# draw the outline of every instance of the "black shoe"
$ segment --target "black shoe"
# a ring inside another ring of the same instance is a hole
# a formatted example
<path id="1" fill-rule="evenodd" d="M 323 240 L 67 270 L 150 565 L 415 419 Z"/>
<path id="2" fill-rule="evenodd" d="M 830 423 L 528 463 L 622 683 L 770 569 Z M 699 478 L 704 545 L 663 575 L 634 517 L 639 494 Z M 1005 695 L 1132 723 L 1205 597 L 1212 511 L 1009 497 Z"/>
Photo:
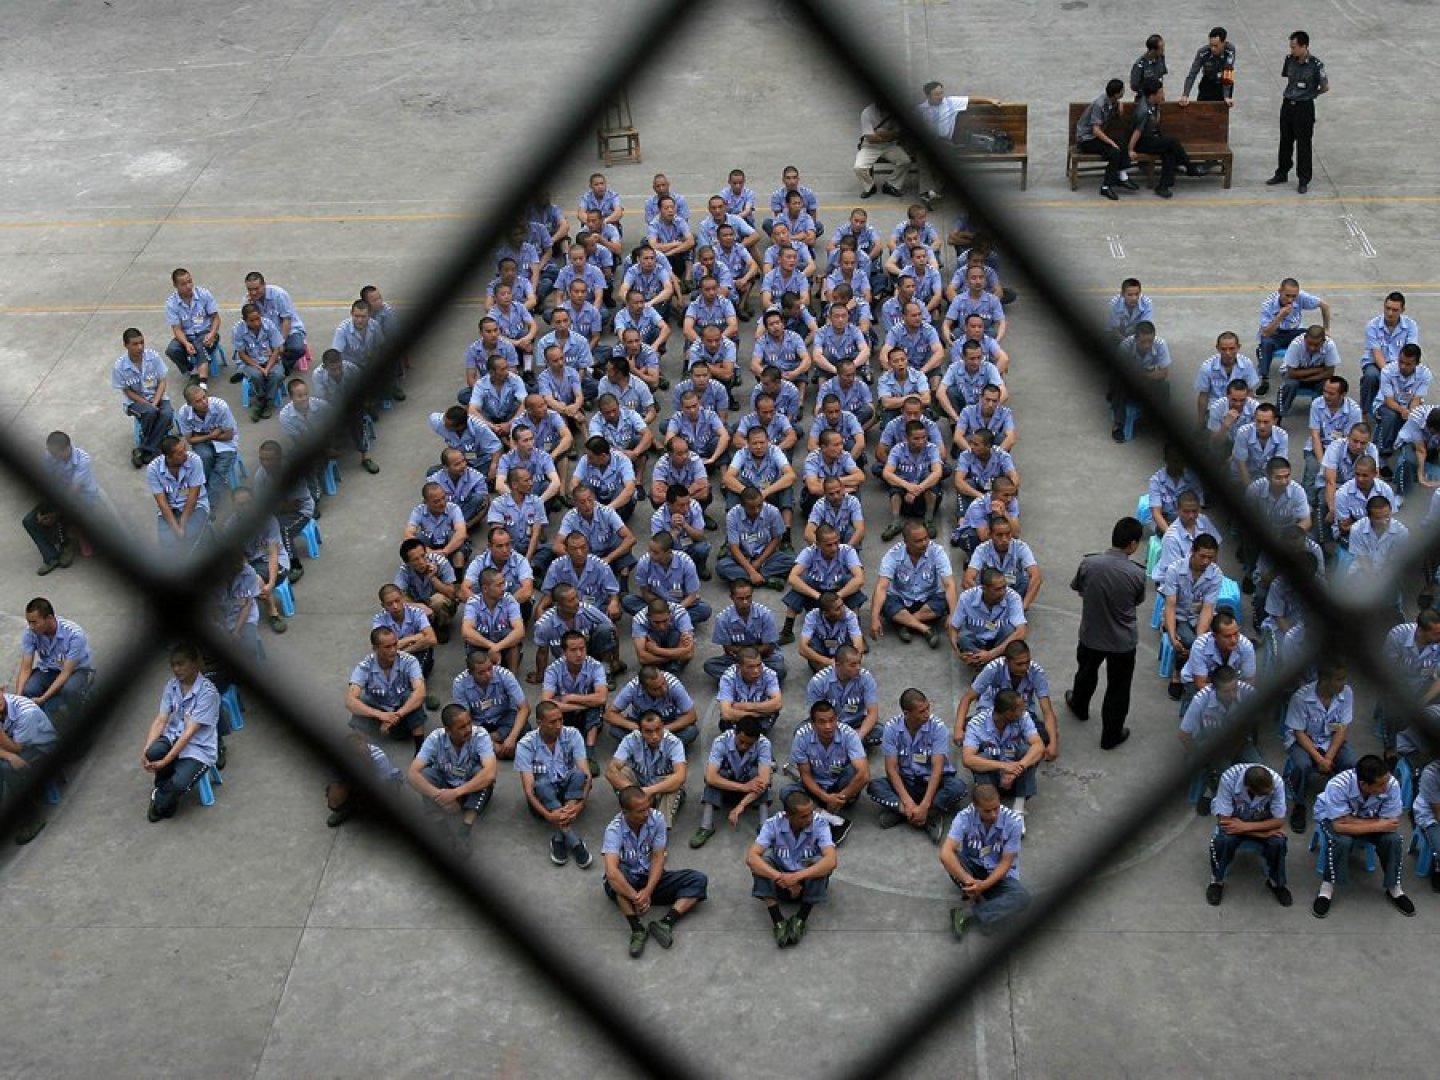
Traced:
<path id="1" fill-rule="evenodd" d="M 1223 883 L 1217 882 L 1211 882 L 1207 887 L 1205 894 L 1206 903 L 1212 906 L 1219 906 L 1223 899 Z"/>
<path id="2" fill-rule="evenodd" d="M 833 842 L 837 847 L 841 845 L 852 829 L 853 823 L 850 819 L 842 818 L 840 824 L 831 826 L 831 834 Z"/>
<path id="3" fill-rule="evenodd" d="M 292 562 L 292 566 L 288 572 L 288 580 L 292 585 L 298 582 L 304 576 L 305 570 L 303 566 Z"/>
<path id="4" fill-rule="evenodd" d="M 337 808 L 331 810 L 326 820 L 327 827 L 332 828 L 338 827 L 351 818 L 354 813 L 354 805 L 353 801 L 348 801 Z"/>
<path id="5" fill-rule="evenodd" d="M 1083 713 L 1073 704 L 1073 691 L 1067 690 L 1064 695 L 1064 700 L 1067 708 L 1076 719 L 1082 722 L 1088 722 L 1089 718 L 1088 713 Z"/>
<path id="6" fill-rule="evenodd" d="M 1099 194 L 1106 199 L 1113 201 L 1119 201 L 1119 197 L 1117 193 L 1108 186 L 1103 186 L 1099 188 Z"/>
<path id="7" fill-rule="evenodd" d="M 1123 444 L 1126 441 L 1123 427 L 1116 427 L 1112 429 L 1111 436 L 1115 442 Z"/>
<path id="8" fill-rule="evenodd" d="M 235 372 L 229 379 L 229 384 L 239 384 L 244 380 L 245 376 L 240 372 Z"/>
<path id="9" fill-rule="evenodd" d="M 1440 869 L 1433 869 L 1430 878 L 1430 882 L 1433 891 L 1440 893 Z"/>
<path id="10" fill-rule="evenodd" d="M 1292 810 L 1290 817 L 1290 827 L 1292 832 L 1296 834 L 1303 834 L 1306 828 L 1307 820 L 1306 810 L 1302 803 L 1298 803 Z"/>
<path id="11" fill-rule="evenodd" d="M 881 184 L 881 191 L 888 196 L 899 199 L 903 199 L 904 195 L 903 191 L 894 185 L 889 183 Z"/>
<path id="12" fill-rule="evenodd" d="M 217 770 L 221 771 L 225 770 L 227 757 L 225 742 L 223 738 L 218 740 L 216 764 Z"/>
<path id="13" fill-rule="evenodd" d="M 1198 177 L 1204 175 L 1199 165 L 1195 164 L 1191 164 L 1186 166 L 1186 175 L 1189 177 Z"/>
<path id="14" fill-rule="evenodd" d="M 1117 181 L 1117 186 L 1133 192 L 1139 190 L 1139 186 L 1135 181 L 1128 179 Z"/>
<path id="15" fill-rule="evenodd" d="M 1293 897 L 1287 886 L 1283 885 L 1277 885 L 1267 880 L 1266 885 L 1281 907 L 1290 907 L 1293 903 Z"/>
<path id="16" fill-rule="evenodd" d="M 871 186 L 862 191 L 859 196 L 863 200 L 867 200 L 871 198 L 876 194 L 877 189 L 873 184 Z"/>
<path id="17" fill-rule="evenodd" d="M 1207 817 L 1210 815 L 1212 807 L 1212 801 L 1211 797 L 1202 795 L 1196 802 L 1196 810 L 1197 816 Z"/>
<path id="18" fill-rule="evenodd" d="M 1323 919 L 1328 916 L 1332 902 L 1331 898 L 1322 896 L 1317 896 L 1312 904 L 1312 913 L 1316 918 Z"/>
<path id="19" fill-rule="evenodd" d="M 1288 177 L 1285 175 L 1277 173 L 1264 182 L 1266 186 L 1277 186 L 1287 183 Z"/>
<path id="20" fill-rule="evenodd" d="M 1308 193 L 1309 189 L 1309 182 L 1302 182 L 1298 184 L 1297 192 L 1302 195 Z"/>
<path id="21" fill-rule="evenodd" d="M 162 820 L 162 815 L 155 801 L 152 796 L 147 809 L 147 820 L 151 823 L 156 823 Z"/>
<path id="22" fill-rule="evenodd" d="M 576 866 L 581 870 L 587 869 L 593 864 L 593 857 L 582 840 L 576 840 L 571 850 L 573 854 Z"/>
<path id="23" fill-rule="evenodd" d="M 1155 194 L 1160 198 L 1169 199 L 1173 197 L 1173 193 L 1172 188 L 1168 185 L 1164 185 L 1155 187 Z"/>
<path id="24" fill-rule="evenodd" d="M 1416 913 L 1415 905 L 1409 896 L 1403 893 L 1399 896 L 1392 896 L 1387 891 L 1386 896 L 1387 900 L 1403 915 L 1407 917 L 1413 917 Z"/>
<path id="25" fill-rule="evenodd" d="M 1262 377 L 1259 384 L 1256 389 L 1256 395 L 1262 397 L 1268 394 L 1271 388 L 1268 378 Z"/>
<path id="26" fill-rule="evenodd" d="M 46 826 L 46 822 L 43 818 L 35 817 L 24 823 L 18 830 L 15 837 L 15 845 L 24 846 L 31 842 Z"/>
<path id="27" fill-rule="evenodd" d="M 1241 592 L 1248 595 L 1255 593 L 1256 586 L 1252 577 L 1247 575 L 1242 578 L 1241 585 Z"/>
<path id="28" fill-rule="evenodd" d="M 1123 728 L 1119 736 L 1112 742 L 1108 744 L 1102 741 L 1101 746 L 1101 750 L 1112 750 L 1117 748 L 1126 742 L 1130 736 L 1131 733 L 1129 728 Z"/>
<path id="29" fill-rule="evenodd" d="M 1183 695 L 1183 684 L 1178 682 L 1172 682 L 1167 685 L 1167 694 L 1171 700 L 1179 701 Z"/>

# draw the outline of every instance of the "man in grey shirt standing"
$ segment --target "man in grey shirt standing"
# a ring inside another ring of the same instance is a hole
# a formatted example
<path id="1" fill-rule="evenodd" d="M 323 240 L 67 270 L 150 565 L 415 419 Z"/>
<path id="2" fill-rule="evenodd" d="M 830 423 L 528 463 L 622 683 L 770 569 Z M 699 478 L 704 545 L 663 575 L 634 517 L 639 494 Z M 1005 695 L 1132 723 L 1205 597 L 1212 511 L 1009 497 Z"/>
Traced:
<path id="1" fill-rule="evenodd" d="M 1111 550 L 1084 557 L 1070 586 L 1081 595 L 1083 603 L 1077 650 L 1078 667 L 1071 690 L 1065 692 L 1066 707 L 1081 721 L 1089 720 L 1089 704 L 1097 686 L 1100 666 L 1106 665 L 1107 685 L 1101 709 L 1102 721 L 1101 749 L 1112 750 L 1126 741 L 1131 733 L 1124 725 L 1129 708 L 1138 639 L 1136 610 L 1145 598 L 1146 582 L 1144 568 L 1131 560 L 1143 537 L 1143 527 L 1137 519 L 1125 516 L 1113 527 Z"/>
<path id="2" fill-rule="evenodd" d="M 1330 89 L 1323 62 L 1309 52 L 1309 35 L 1304 31 L 1296 31 L 1289 37 L 1289 51 L 1282 68 L 1282 75 L 1286 80 L 1280 119 L 1280 141 L 1276 173 L 1265 182 L 1269 186 L 1286 184 L 1293 161 L 1297 174 L 1299 194 L 1307 193 L 1312 175 L 1312 137 L 1315 121 L 1315 99 Z"/>

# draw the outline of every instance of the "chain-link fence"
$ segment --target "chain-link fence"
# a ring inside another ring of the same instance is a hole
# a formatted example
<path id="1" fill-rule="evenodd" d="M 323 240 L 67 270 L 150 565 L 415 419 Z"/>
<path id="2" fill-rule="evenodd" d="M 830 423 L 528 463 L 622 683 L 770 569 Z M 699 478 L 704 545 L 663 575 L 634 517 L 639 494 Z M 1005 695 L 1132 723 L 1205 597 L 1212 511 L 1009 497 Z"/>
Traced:
<path id="1" fill-rule="evenodd" d="M 719 1064 L 698 1062 L 632 1014 L 608 1007 L 612 993 L 547 935 L 508 932 L 531 917 L 437 837 L 412 800 L 401 800 L 355 758 L 342 734 L 295 709 L 275 680 L 206 620 L 206 599 L 217 572 L 271 508 L 257 503 L 221 543 L 162 567 L 111 518 L 98 515 L 50 484 L 30 447 L 17 444 L 14 430 L 0 430 L 0 461 L 27 490 L 84 527 L 101 559 L 142 597 L 149 616 L 120 655 L 107 657 L 84 709 L 64 723 L 58 749 L 26 772 L 0 818 L 0 833 L 13 829 L 22 807 L 98 739 L 113 719 L 132 674 L 150 657 L 154 640 L 190 636 L 235 671 L 245 694 L 275 716 L 325 768 L 341 776 L 456 889 L 516 953 L 638 1068 L 653 1076 L 702 1075 Z M 1193 430 L 1193 419 L 1161 401 L 1150 382 L 1122 364 L 1079 291 L 1062 280 L 1040 246 L 1019 224 L 1017 207 L 1005 206 L 928 131 L 912 126 L 914 89 L 879 65 L 854 26 L 818 0 L 789 0 L 822 51 L 906 128 L 906 137 L 927 156 L 977 224 L 1000 242 L 1015 273 L 1068 330 L 1076 357 L 1137 402 L 1182 452 L 1205 489 L 1252 545 L 1259 545 L 1305 603 L 1307 633 L 1302 653 L 1269 671 L 1227 724 L 1217 745 L 1276 715 L 1289 691 L 1322 655 L 1345 656 L 1351 674 L 1376 690 L 1391 725 L 1414 727 L 1436 746 L 1440 727 L 1390 674 L 1381 648 L 1393 595 L 1422 572 L 1432 543 L 1423 535 L 1387 579 L 1334 590 L 1304 571 L 1293 547 L 1284 544 Z M 360 379 L 346 381 L 330 412 L 328 429 L 312 431 L 288 457 L 274 487 L 287 491 L 324 462 L 325 448 L 364 401 L 381 396 L 399 358 L 413 352 L 539 191 L 594 134 L 603 102 L 611 101 L 641 67 L 662 27 L 669 36 L 714 4 L 658 0 L 587 86 L 574 88 L 568 101 L 597 103 L 593 109 L 551 114 L 555 126 L 537 137 L 532 155 L 513 169 L 501 195 L 454 243 Z M 931 988 L 843 1071 L 856 1079 L 900 1072 L 940 1021 L 984 987 L 1006 953 L 1020 949 L 1057 906 L 1085 888 L 1092 867 L 1132 839 L 1134 821 L 1151 816 L 1183 789 L 1194 762 L 1179 762 L 1152 775 L 1125 818 L 1104 823 L 1070 853 L 1068 866 L 1028 911 L 971 951 L 949 980 Z"/>

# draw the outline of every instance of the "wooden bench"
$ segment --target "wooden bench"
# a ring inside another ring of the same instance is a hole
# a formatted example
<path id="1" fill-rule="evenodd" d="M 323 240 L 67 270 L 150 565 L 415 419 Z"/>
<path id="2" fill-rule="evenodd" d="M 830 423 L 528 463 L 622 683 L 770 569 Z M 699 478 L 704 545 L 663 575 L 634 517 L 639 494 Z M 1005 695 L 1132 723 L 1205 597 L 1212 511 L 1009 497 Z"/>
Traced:
<path id="1" fill-rule="evenodd" d="M 988 105 L 972 105 L 957 117 L 952 139 L 957 145 L 957 156 L 969 164 L 1019 166 L 1022 192 L 1028 188 L 1028 105 L 1023 103 L 1007 103 L 998 106 Z M 967 149 L 965 143 L 969 132 L 992 130 L 1004 131 L 1015 143 L 1011 152 L 993 153 Z"/>
<path id="2" fill-rule="evenodd" d="M 1194 163 L 1218 163 L 1222 171 L 1225 189 L 1231 188 L 1233 172 L 1233 154 L 1228 144 L 1229 108 L 1222 102 L 1193 102 L 1183 109 L 1175 101 L 1161 104 L 1161 132 L 1179 140 Z M 1104 173 L 1105 161 L 1100 155 L 1076 152 L 1075 129 L 1088 103 L 1073 103 L 1069 105 L 1067 133 L 1067 174 L 1072 192 L 1077 189 L 1080 174 Z M 1127 146 L 1132 127 L 1133 103 L 1122 103 L 1120 113 L 1105 131 L 1122 146 Z M 1152 154 L 1136 153 L 1133 158 L 1145 171 L 1147 178 L 1152 174 L 1159 158 Z"/>

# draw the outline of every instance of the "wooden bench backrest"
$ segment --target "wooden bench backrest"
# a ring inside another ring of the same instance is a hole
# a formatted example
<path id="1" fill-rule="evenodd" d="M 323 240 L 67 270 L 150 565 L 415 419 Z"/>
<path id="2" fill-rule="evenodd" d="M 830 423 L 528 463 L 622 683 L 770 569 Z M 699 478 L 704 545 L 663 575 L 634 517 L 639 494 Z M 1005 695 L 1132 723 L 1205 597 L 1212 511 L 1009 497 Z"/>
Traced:
<path id="1" fill-rule="evenodd" d="M 1167 101 L 1161 104 L 1161 130 L 1167 135 L 1175 137 L 1185 146 L 1228 146 L 1228 126 L 1230 109 L 1222 102 L 1194 102 L 1183 108 L 1176 103 Z M 1132 102 L 1123 102 L 1118 116 L 1107 129 L 1107 133 L 1119 142 L 1129 138 L 1134 108 Z M 1067 141 L 1070 146 L 1075 145 L 1075 128 L 1088 103 L 1072 102 L 1068 107 Z"/>
<path id="2" fill-rule="evenodd" d="M 958 115 L 952 141 L 963 144 L 965 136 L 969 131 L 989 129 L 1003 130 L 1013 139 L 1017 152 L 1022 152 L 1026 147 L 1028 131 L 1028 103 L 1007 103 L 999 106 L 987 105 L 975 105 Z"/>

